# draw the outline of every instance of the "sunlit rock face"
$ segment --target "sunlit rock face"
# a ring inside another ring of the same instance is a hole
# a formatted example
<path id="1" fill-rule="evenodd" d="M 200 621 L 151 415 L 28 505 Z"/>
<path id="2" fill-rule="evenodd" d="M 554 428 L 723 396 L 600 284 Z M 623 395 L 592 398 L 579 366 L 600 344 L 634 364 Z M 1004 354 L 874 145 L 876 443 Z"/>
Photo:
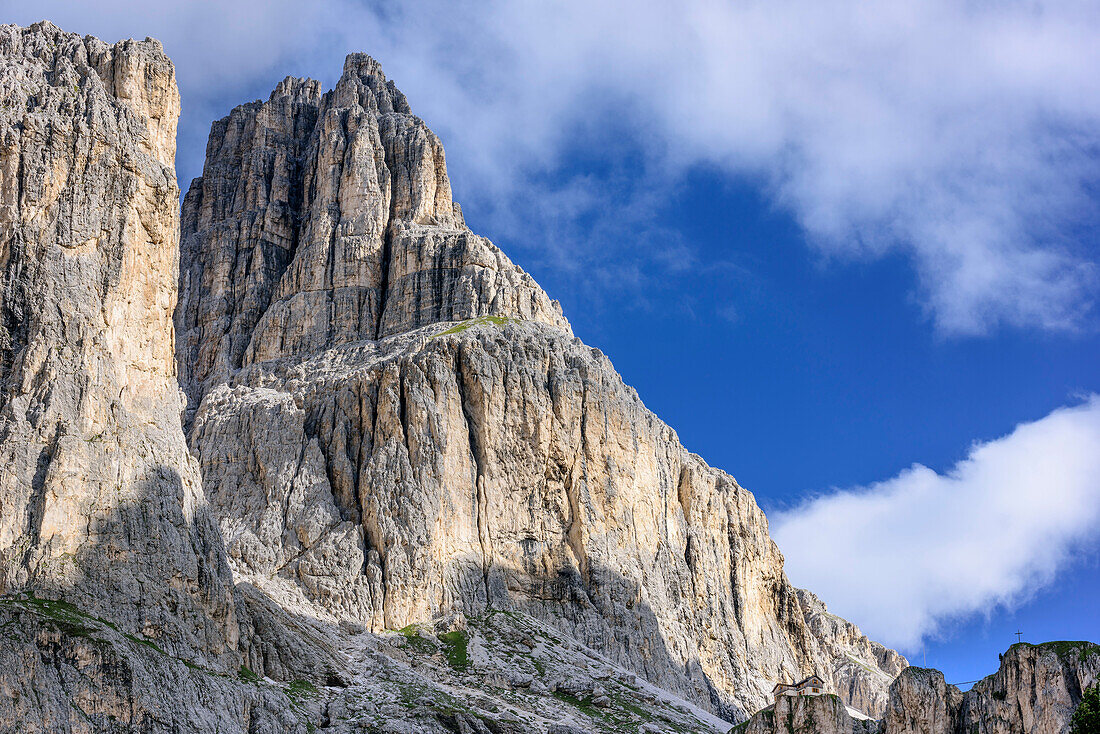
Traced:
<path id="1" fill-rule="evenodd" d="M 1100 682 L 1100 646 L 1086 642 L 1052 642 L 1039 645 L 1015 644 L 1003 655 L 997 672 L 981 680 L 965 693 L 946 683 L 940 671 L 908 668 L 891 687 L 884 728 L 888 734 L 965 732 L 977 734 L 1064 734 L 1069 731 L 1071 718 L 1087 688 Z"/>
<path id="2" fill-rule="evenodd" d="M 347 58 L 343 75 L 334 89 L 323 94 L 317 81 L 288 78 L 278 85 L 267 101 L 243 105 L 212 126 L 203 176 L 193 181 L 184 203 L 180 308 L 177 315 L 181 377 L 194 408 L 206 390 L 242 366 L 282 357 L 312 354 L 334 346 L 401 333 L 427 324 L 490 315 L 507 315 L 568 328 L 558 305 L 491 243 L 469 231 L 452 199 L 442 144 L 420 119 L 412 115 L 405 99 L 372 58 L 357 53 Z"/>
<path id="3" fill-rule="evenodd" d="M 839 696 L 826 694 L 811 696 L 782 696 L 770 707 L 757 713 L 741 727 L 736 730 L 738 734 L 882 734 L 881 721 L 855 717 L 850 714 Z"/>
<path id="4" fill-rule="evenodd" d="M 196 462 L 189 456 L 179 419 L 183 404 L 176 380 L 172 320 L 176 297 L 179 223 L 174 158 L 179 101 L 173 67 L 157 41 L 123 41 L 112 46 L 41 23 L 28 28 L 0 27 L 0 352 L 0 593 L 20 589 L 55 590 L 91 609 L 111 610 L 127 628 L 163 640 L 163 647 L 214 657 L 233 651 L 237 637 L 229 573 L 217 527 L 206 512 Z"/>
<path id="5" fill-rule="evenodd" d="M 906 662 L 789 585 L 763 515 L 750 492 L 682 447 L 674 431 L 647 410 L 603 355 L 574 338 L 559 306 L 489 241 L 468 231 L 451 196 L 442 146 L 372 59 L 352 54 L 335 89 L 324 93 L 315 81 L 287 78 L 266 101 L 243 105 L 212 126 L 203 176 L 193 182 L 184 204 L 177 357 L 189 401 L 188 438 L 226 540 L 233 571 L 290 608 L 383 631 L 457 611 L 520 610 L 561 629 L 660 685 L 733 718 L 762 707 L 775 681 L 817 672 L 854 706 L 881 712 L 889 683 Z"/>

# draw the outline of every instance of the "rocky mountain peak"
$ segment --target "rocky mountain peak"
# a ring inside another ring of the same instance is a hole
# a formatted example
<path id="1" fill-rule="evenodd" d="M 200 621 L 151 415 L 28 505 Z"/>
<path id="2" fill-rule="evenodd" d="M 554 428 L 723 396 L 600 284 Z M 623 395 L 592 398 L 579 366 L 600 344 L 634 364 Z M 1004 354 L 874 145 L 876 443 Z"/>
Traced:
<path id="1" fill-rule="evenodd" d="M 379 63 L 366 53 L 352 53 L 346 57 L 342 74 L 333 91 L 333 105 L 338 108 L 349 107 L 356 105 L 379 114 L 394 113 L 408 115 L 412 114 L 405 96 L 396 87 L 393 82 L 387 80 Z"/>
<path id="2" fill-rule="evenodd" d="M 295 103 L 308 104 L 315 106 L 319 105 L 323 92 L 323 86 L 320 81 L 308 78 L 301 78 L 288 76 L 278 83 L 269 96 L 269 101 L 286 98 Z"/>
<path id="3" fill-rule="evenodd" d="M 204 175 L 193 182 L 184 202 L 178 333 L 182 379 L 193 412 L 209 384 L 250 363 L 307 354 L 345 343 L 382 338 L 429 324 L 491 315 L 540 321 L 569 330 L 558 306 L 493 244 L 467 230 L 452 196 L 442 144 L 420 119 L 411 114 L 405 97 L 382 73 L 378 63 L 363 53 L 348 56 L 342 77 L 332 91 L 320 95 L 318 82 L 288 78 L 278 85 L 267 102 L 242 105 L 212 126 Z"/>
<path id="4" fill-rule="evenodd" d="M 750 493 L 682 447 L 673 431 L 647 410 L 602 354 L 574 339 L 559 306 L 499 249 L 467 228 L 452 197 L 442 145 L 369 56 L 352 54 L 335 89 L 317 98 L 299 93 L 304 83 L 284 82 L 268 102 L 241 106 L 213 126 L 204 176 L 194 182 L 184 204 L 178 358 L 192 413 L 188 438 L 222 527 L 235 573 L 290 608 L 364 625 L 375 632 L 429 622 L 444 614 L 515 610 L 558 628 L 654 681 L 715 711 L 736 717 L 759 706 L 776 680 L 817 672 L 854 705 L 878 711 L 903 660 L 789 585 L 764 517 Z"/>
<path id="5" fill-rule="evenodd" d="M 907 663 L 789 583 L 763 513 L 748 490 L 689 451 L 621 378 L 605 355 L 575 339 L 557 303 L 492 243 L 470 231 L 453 199 L 442 145 L 370 56 L 351 55 L 335 88 L 288 76 L 266 100 L 243 104 L 212 124 L 203 174 L 190 185 L 180 218 L 173 165 L 177 99 L 172 66 L 157 43 L 126 41 L 112 46 L 43 25 L 0 29 L 0 446 L 0 684 L 0 729 L 15 721 L 28 731 L 309 731 L 319 724 L 336 734 L 397 723 L 390 731 L 570 733 L 576 728 L 710 731 L 761 707 L 778 681 L 819 674 L 842 701 L 876 714 L 885 707 L 887 685 Z"/>

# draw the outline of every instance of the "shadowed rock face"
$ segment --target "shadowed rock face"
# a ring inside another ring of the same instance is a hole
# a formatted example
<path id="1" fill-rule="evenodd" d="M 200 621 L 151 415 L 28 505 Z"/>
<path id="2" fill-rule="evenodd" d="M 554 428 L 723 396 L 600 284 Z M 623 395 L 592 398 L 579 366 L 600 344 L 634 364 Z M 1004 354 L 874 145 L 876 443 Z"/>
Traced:
<path id="1" fill-rule="evenodd" d="M 243 105 L 212 127 L 203 177 L 194 181 L 184 203 L 178 360 L 190 402 L 189 441 L 224 533 L 234 571 L 293 610 L 383 631 L 460 610 L 517 609 L 555 626 L 661 685 L 732 717 L 760 708 L 775 681 L 817 672 L 856 706 L 881 712 L 889 682 L 907 663 L 789 585 L 763 515 L 750 493 L 682 447 L 673 431 L 647 410 L 602 354 L 574 338 L 556 303 L 491 243 L 467 230 L 451 197 L 442 147 L 373 60 L 353 54 L 334 90 L 322 94 L 317 82 L 287 78 L 266 101 Z"/>
<path id="2" fill-rule="evenodd" d="M 1062 734 L 1068 733 L 1072 715 L 1087 688 L 1100 682 L 1100 646 L 1086 642 L 1052 642 L 1039 645 L 1015 644 L 1003 655 L 998 671 L 977 683 L 966 694 L 945 683 L 940 671 L 910 668 L 902 673 L 892 687 L 885 722 L 887 734 L 923 733 L 938 734 Z"/>
<path id="3" fill-rule="evenodd" d="M 176 382 L 172 322 L 176 298 L 178 220 L 174 157 L 179 102 L 172 65 L 156 41 L 124 41 L 113 46 L 42 23 L 30 27 L 0 26 L 0 338 L 0 593 L 21 589 L 54 590 L 94 611 L 109 611 L 128 631 L 145 633 L 166 648 L 210 658 L 231 654 L 237 641 L 229 571 L 217 527 L 206 512 L 196 464 L 188 454 L 179 418 L 183 405 Z"/>

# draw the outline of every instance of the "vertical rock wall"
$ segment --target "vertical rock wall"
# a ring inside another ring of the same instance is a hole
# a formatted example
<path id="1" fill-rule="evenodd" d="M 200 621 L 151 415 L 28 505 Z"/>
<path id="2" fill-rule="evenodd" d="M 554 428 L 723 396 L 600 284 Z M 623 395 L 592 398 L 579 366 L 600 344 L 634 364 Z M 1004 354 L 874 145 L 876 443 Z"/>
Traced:
<path id="1" fill-rule="evenodd" d="M 946 683 L 940 671 L 909 668 L 901 675 L 892 687 L 885 719 L 885 731 L 889 734 L 927 733 L 936 734 L 1067 734 L 1072 716 L 1086 688 L 1100 683 L 1100 646 L 1087 642 L 1050 642 L 1038 645 L 1024 643 L 1013 645 L 1003 656 L 997 672 L 981 680 L 965 693 Z"/>
<path id="2" fill-rule="evenodd" d="M 218 657 L 235 646 L 237 635 L 231 596 L 231 579 L 217 527 L 206 512 L 196 463 L 188 454 L 179 419 L 183 405 L 176 379 L 172 319 L 176 301 L 178 218 L 174 157 L 179 100 L 172 66 L 157 41 L 124 41 L 112 46 L 41 23 L 28 28 L 0 27 L 0 329 L 0 592 L 27 589 L 68 598 L 91 610 L 106 610 L 129 629 L 162 641 L 165 648 Z"/>

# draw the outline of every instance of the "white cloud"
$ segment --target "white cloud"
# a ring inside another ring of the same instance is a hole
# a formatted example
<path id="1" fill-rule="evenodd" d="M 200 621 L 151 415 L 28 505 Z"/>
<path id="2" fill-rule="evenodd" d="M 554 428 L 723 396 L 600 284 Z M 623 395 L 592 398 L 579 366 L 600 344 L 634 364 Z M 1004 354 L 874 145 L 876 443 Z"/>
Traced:
<path id="1" fill-rule="evenodd" d="M 333 79 L 347 50 L 366 50 L 377 57 L 447 144 L 461 192 L 492 213 L 494 230 L 565 261 L 622 258 L 653 262 L 662 244 L 597 248 L 577 233 L 539 203 L 588 196 L 578 209 L 601 212 L 605 235 L 623 241 L 651 222 L 644 210 L 623 222 L 624 197 L 658 201 L 691 165 L 702 163 L 757 180 L 799 220 L 817 251 L 843 259 L 903 252 L 916 268 L 921 303 L 944 333 L 978 334 L 1002 324 L 1061 330 L 1087 323 L 1097 284 L 1096 247 L 1080 227 L 1095 229 L 1100 133 L 1100 6 L 1090 0 L 1019 0 L 1015 2 L 808 0 L 703 0 L 510 3 L 425 0 L 391 5 L 329 0 L 304 5 L 289 2 L 65 3 L 42 0 L 31 12 L 20 4 L 4 14 L 25 23 L 29 12 L 50 16 L 62 25 L 107 36 L 157 34 L 177 61 L 186 106 L 181 171 L 193 173 L 211 112 L 224 113 L 226 95 L 291 73 Z M 559 182 L 545 177 L 580 140 L 605 161 L 637 153 L 636 182 L 627 187 L 603 187 L 601 179 Z"/>
<path id="2" fill-rule="evenodd" d="M 787 572 L 793 583 L 813 589 L 837 613 L 858 623 L 868 635 L 885 643 L 910 649 L 945 621 L 1014 604 L 1049 582 L 1078 550 L 1094 540 L 1100 525 L 1100 396 L 1092 396 L 1080 406 L 1060 409 L 1035 422 L 1019 425 L 1010 435 L 972 447 L 968 457 L 943 475 L 917 463 L 896 477 L 862 488 L 840 491 L 811 499 L 795 509 L 771 517 L 771 532 L 785 555 Z"/>

